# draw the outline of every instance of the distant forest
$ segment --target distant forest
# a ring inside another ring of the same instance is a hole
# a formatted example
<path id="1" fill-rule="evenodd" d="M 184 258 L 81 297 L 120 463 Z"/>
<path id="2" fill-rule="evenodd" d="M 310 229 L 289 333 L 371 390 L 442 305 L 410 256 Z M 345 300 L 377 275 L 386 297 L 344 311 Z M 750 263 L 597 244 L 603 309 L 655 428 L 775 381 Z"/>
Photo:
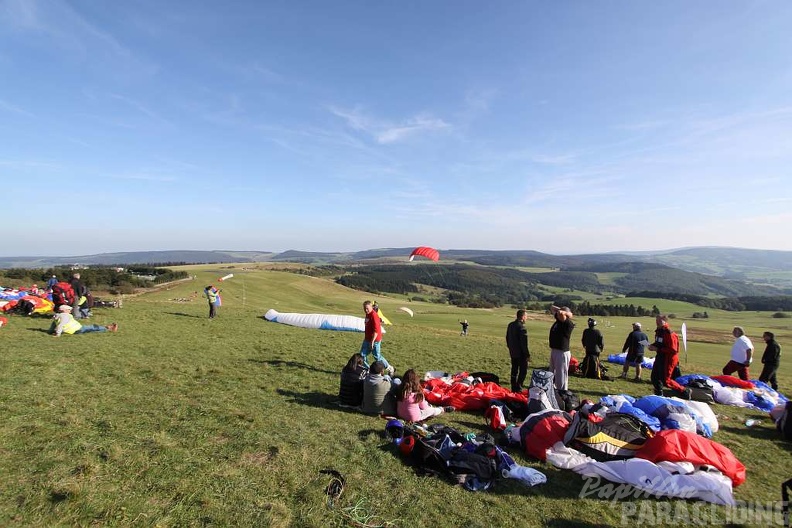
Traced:
<path id="1" fill-rule="evenodd" d="M 68 282 L 74 273 L 80 272 L 82 282 L 90 289 L 106 291 L 115 294 L 126 294 L 131 293 L 137 288 L 150 287 L 154 284 L 159 284 L 189 277 L 188 273 L 159 267 L 139 266 L 134 266 L 119 272 L 116 267 L 92 267 L 84 269 L 71 269 L 71 267 L 63 267 L 32 269 L 13 268 L 0 271 L 0 282 L 4 286 L 29 286 L 36 283 L 41 289 L 54 274 L 60 280 Z"/>
<path id="2" fill-rule="evenodd" d="M 375 293 L 386 292 L 404 294 L 417 299 L 444 302 L 463 307 L 495 307 L 509 305 L 535 308 L 545 306 L 547 302 L 563 302 L 568 305 L 575 303 L 578 313 L 589 315 L 618 315 L 637 316 L 652 315 L 657 309 L 634 306 L 590 305 L 570 292 L 581 291 L 606 295 L 610 293 L 629 296 L 668 299 L 686 301 L 703 307 L 735 311 L 747 310 L 780 311 L 792 311 L 792 296 L 777 295 L 778 291 L 745 283 L 679 270 L 658 264 L 636 263 L 623 263 L 581 267 L 543 273 L 533 273 L 517 269 L 463 264 L 439 265 L 381 265 L 346 267 L 332 266 L 332 272 L 338 274 L 337 282 L 347 287 Z M 597 274 L 614 272 L 626 274 L 607 284 L 601 283 Z M 313 273 L 327 275 L 327 271 L 315 267 Z M 443 293 L 427 294 L 432 288 L 439 288 Z M 560 287 L 569 293 L 556 293 Z M 766 295 L 774 291 L 776 295 Z"/>

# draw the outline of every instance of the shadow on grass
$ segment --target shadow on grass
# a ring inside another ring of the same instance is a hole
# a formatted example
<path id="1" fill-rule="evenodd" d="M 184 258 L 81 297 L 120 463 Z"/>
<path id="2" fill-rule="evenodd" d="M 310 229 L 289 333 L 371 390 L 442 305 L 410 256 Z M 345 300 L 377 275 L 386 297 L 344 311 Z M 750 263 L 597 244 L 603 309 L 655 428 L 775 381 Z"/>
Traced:
<path id="1" fill-rule="evenodd" d="M 758 438 L 770 441 L 777 441 L 781 443 L 782 439 L 780 434 L 769 418 L 762 423 L 762 425 L 750 427 L 745 426 L 742 422 L 737 422 L 732 425 L 724 425 L 720 423 L 719 430 L 728 432 L 734 434 L 748 436 L 752 438 Z"/>
<path id="2" fill-rule="evenodd" d="M 340 371 L 332 371 L 315 367 L 315 366 L 296 361 L 274 360 L 263 360 L 251 358 L 247 361 L 279 367 L 281 366 L 310 370 L 317 372 L 336 375 L 339 375 Z"/>
<path id="3" fill-rule="evenodd" d="M 29 331 L 41 332 L 42 333 L 48 334 L 50 333 L 49 328 L 28 328 Z"/>
<path id="4" fill-rule="evenodd" d="M 197 318 L 201 319 L 202 318 L 207 318 L 204 316 L 202 316 L 180 312 L 163 312 L 167 315 L 178 316 L 182 317 Z"/>
<path id="5" fill-rule="evenodd" d="M 344 407 L 339 406 L 338 394 L 329 394 L 317 391 L 302 393 L 284 389 L 277 389 L 276 392 L 280 395 L 288 398 L 290 402 L 313 407 L 326 409 L 344 413 L 376 417 L 376 415 L 368 415 L 356 408 Z"/>

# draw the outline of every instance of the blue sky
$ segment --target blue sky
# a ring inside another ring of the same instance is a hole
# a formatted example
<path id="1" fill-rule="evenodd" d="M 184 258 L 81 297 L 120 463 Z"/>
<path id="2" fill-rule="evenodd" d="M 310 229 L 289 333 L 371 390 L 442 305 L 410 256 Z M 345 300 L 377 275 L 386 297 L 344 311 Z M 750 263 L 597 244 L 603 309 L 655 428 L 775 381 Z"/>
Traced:
<path id="1" fill-rule="evenodd" d="M 194 1 L 0 0 L 0 178 L 5 212 L 1 255 L 80 255 L 117 251 L 184 249 L 345 251 L 424 245 L 445 249 L 528 249 L 557 254 L 659 249 L 706 245 L 792 250 L 792 1 L 395 1 Z"/>

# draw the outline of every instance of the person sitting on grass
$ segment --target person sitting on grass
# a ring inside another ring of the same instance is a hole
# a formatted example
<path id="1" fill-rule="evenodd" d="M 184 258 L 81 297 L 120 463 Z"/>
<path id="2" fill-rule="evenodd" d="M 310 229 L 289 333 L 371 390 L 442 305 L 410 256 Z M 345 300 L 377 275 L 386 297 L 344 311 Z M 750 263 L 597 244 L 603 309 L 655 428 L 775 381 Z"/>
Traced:
<path id="1" fill-rule="evenodd" d="M 363 393 L 362 412 L 369 414 L 391 414 L 392 409 L 386 409 L 387 397 L 392 387 L 392 381 L 390 376 L 382 374 L 386 371 L 385 364 L 381 361 L 375 361 L 371 366 L 363 382 Z"/>
<path id="2" fill-rule="evenodd" d="M 436 416 L 445 412 L 453 412 L 455 408 L 451 406 L 445 407 L 439 407 L 430 405 L 424 397 L 423 390 L 417 375 L 414 369 L 408 369 L 404 375 L 396 397 L 397 403 L 397 416 L 402 419 L 408 422 L 421 422 L 433 416 Z"/>
<path id="3" fill-rule="evenodd" d="M 114 323 L 105 326 L 93 324 L 91 325 L 82 325 L 72 316 L 72 306 L 66 305 L 61 305 L 58 312 L 54 315 L 52 324 L 49 331 L 54 337 L 60 337 L 63 333 L 68 334 L 80 334 L 94 332 L 116 332 L 118 329 L 118 324 Z"/>
<path id="4" fill-rule="evenodd" d="M 341 372 L 339 394 L 340 405 L 346 407 L 359 408 L 363 400 L 363 388 L 364 380 L 368 374 L 368 370 L 365 366 L 363 356 L 359 353 L 355 353 L 351 357 Z"/>

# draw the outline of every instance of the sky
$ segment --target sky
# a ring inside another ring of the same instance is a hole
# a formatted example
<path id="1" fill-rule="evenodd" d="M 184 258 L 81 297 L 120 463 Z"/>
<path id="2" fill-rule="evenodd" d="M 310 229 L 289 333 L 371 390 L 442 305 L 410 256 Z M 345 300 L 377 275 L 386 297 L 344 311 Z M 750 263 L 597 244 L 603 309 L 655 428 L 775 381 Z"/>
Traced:
<path id="1" fill-rule="evenodd" d="M 108 252 L 165 250 L 346 251 L 427 245 L 442 249 L 533 250 L 556 254 L 657 250 L 699 245 L 792 250 L 792 3 L 784 0 L 555 1 L 402 0 L 398 1 L 206 0 L 0 0 L 0 189 L 4 199 L 1 256 L 75 256 Z"/>

